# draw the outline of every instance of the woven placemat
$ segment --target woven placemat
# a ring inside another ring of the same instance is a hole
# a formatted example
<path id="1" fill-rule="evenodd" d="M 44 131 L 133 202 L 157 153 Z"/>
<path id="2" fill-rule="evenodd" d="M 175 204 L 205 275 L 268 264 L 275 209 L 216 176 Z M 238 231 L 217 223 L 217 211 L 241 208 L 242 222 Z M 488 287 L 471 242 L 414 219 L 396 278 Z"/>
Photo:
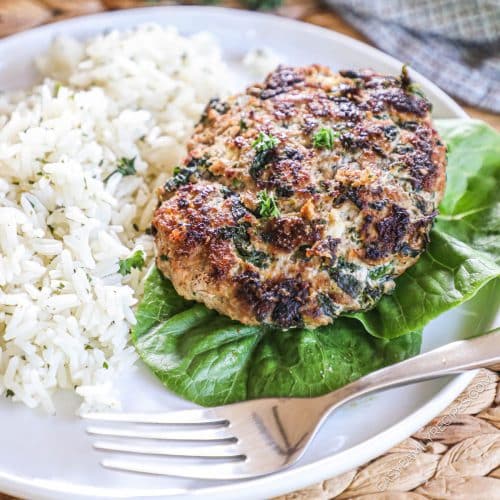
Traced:
<path id="1" fill-rule="evenodd" d="M 381 456 L 357 469 L 279 498 L 283 500 L 302 499 L 334 499 L 412 500 L 427 499 L 500 500 L 500 386 L 499 379 L 500 365 L 491 370 L 481 370 L 464 392 L 440 415 L 418 432 Z M 0 37 L 4 36 L 42 24 L 80 15 L 111 9 L 174 3 L 169 1 L 132 0 L 0 0 Z M 279 14 L 300 19 L 337 30 L 357 38 L 363 38 L 332 12 L 324 9 L 319 1 L 308 0 L 302 1 L 287 1 L 277 10 Z M 467 111 L 500 129 L 500 118 L 496 115 L 468 108 Z M 224 6 L 241 7 L 237 2 L 223 2 Z M 9 498 L 0 494 L 1 500 Z"/>
<path id="2" fill-rule="evenodd" d="M 299 491 L 280 497 L 279 500 L 332 499 L 400 500 L 437 499 L 492 500 L 500 498 L 500 387 L 498 373 L 490 370 L 481 370 L 471 383 L 449 407 L 415 434 L 390 450 L 385 454 L 359 468 Z"/>

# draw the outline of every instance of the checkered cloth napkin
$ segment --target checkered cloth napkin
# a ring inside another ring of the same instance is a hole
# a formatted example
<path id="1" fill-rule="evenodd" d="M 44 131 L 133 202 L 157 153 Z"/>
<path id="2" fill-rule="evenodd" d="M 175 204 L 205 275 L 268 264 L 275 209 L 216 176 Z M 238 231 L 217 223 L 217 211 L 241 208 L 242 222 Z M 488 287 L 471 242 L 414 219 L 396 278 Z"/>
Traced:
<path id="1" fill-rule="evenodd" d="M 500 113 L 500 0 L 327 0 L 337 11 L 376 45 L 386 52 L 395 56 L 426 76 L 447 92 L 469 104 Z"/>

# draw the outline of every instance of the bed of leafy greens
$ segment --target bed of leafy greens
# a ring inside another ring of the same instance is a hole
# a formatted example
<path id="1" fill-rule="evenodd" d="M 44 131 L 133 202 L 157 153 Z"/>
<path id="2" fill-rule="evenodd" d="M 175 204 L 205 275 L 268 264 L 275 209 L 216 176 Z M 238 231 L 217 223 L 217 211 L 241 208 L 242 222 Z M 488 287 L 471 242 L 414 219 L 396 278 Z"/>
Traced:
<path id="1" fill-rule="evenodd" d="M 211 406 L 264 396 L 314 396 L 333 390 L 371 371 L 417 354 L 420 349 L 422 329 L 431 319 L 471 298 L 486 284 L 500 275 L 500 134 L 478 120 L 438 120 L 436 124 L 448 147 L 447 189 L 440 207 L 440 213 L 432 230 L 430 246 L 417 263 L 396 280 L 396 289 L 392 295 L 383 297 L 374 309 L 338 319 L 333 324 L 313 330 L 301 329 L 282 331 L 268 327 L 243 325 L 208 309 L 204 305 L 187 301 L 178 295 L 169 281 L 154 267 L 146 279 L 144 297 L 137 310 L 137 323 L 132 333 L 132 339 L 142 359 L 168 389 L 183 397 L 202 405 Z"/>

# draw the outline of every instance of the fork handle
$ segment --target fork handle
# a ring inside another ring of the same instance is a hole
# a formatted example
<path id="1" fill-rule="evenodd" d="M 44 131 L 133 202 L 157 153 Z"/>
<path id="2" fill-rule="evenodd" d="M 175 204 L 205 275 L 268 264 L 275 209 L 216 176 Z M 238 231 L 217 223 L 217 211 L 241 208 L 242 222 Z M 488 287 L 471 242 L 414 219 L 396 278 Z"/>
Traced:
<path id="1" fill-rule="evenodd" d="M 351 383 L 336 391 L 320 397 L 327 403 L 330 410 L 356 397 L 380 390 L 466 371 L 489 366 L 500 363 L 500 332 L 498 327 L 494 332 L 468 340 L 456 341 L 439 348 L 373 372 Z"/>

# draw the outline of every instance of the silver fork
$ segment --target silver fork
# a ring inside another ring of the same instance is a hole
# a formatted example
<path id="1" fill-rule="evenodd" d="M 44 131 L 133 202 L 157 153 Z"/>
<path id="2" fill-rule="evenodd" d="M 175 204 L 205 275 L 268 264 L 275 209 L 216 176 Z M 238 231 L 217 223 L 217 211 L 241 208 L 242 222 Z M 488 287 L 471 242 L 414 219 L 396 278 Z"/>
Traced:
<path id="1" fill-rule="evenodd" d="M 470 340 L 458 341 L 374 372 L 324 396 L 311 398 L 270 398 L 250 401 L 212 408 L 204 408 L 166 413 L 91 413 L 83 416 L 88 419 L 113 422 L 114 426 L 89 426 L 87 432 L 101 437 L 93 446 L 100 450 L 125 453 L 125 458 L 104 458 L 101 463 L 104 467 L 127 471 L 189 478 L 223 480 L 251 478 L 272 473 L 291 466 L 301 458 L 327 416 L 338 407 L 355 398 L 379 390 L 493 365 L 500 362 L 500 333 L 497 328 L 494 332 Z M 143 455 L 142 459 L 131 459 L 131 454 Z M 157 457 L 156 461 L 149 460 L 148 456 Z M 193 464 L 190 458 L 200 459 Z"/>

